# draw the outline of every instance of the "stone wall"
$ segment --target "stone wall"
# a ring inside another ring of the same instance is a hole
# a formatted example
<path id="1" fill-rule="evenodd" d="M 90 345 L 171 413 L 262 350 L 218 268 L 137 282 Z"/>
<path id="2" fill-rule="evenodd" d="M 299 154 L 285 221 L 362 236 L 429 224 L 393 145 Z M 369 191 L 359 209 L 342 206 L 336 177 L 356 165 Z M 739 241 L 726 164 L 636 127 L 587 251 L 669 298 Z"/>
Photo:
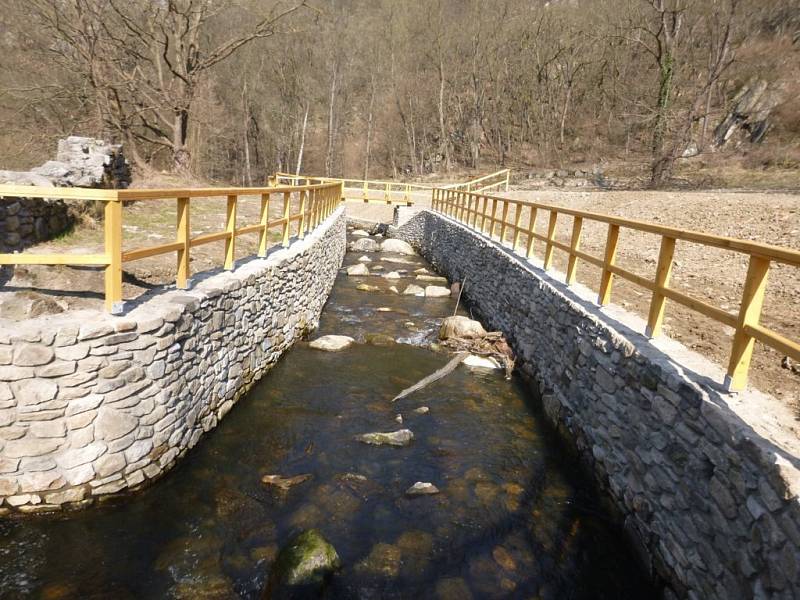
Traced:
<path id="1" fill-rule="evenodd" d="M 522 369 L 537 387 L 545 415 L 587 463 L 620 512 L 627 533 L 654 574 L 666 582 L 665 597 L 705 598 L 795 598 L 800 596 L 800 520 L 797 435 L 785 428 L 795 420 L 790 409 L 755 391 L 734 395 L 721 390 L 722 371 L 669 339 L 649 341 L 635 332 L 644 330 L 644 323 L 616 307 L 598 309 L 586 288 L 566 287 L 522 257 L 449 219 L 425 210 L 392 233 L 414 244 L 429 262 L 452 280 L 465 281 L 466 301 L 487 326 L 504 331 L 515 349 Z"/>
<path id="2" fill-rule="evenodd" d="M 267 259 L 253 259 L 232 271 L 206 276 L 189 290 L 158 291 L 134 302 L 128 313 L 118 318 L 101 312 L 70 313 L 19 323 L 0 322 L 0 513 L 46 511 L 87 505 L 102 496 L 140 488 L 170 469 L 207 432 L 215 427 L 236 402 L 308 329 L 315 327 L 345 253 L 345 216 L 340 208 L 304 240 L 273 252 Z"/>
<path id="3" fill-rule="evenodd" d="M 72 224 L 72 218 L 64 201 L 60 200 L 47 200 L 28 198 L 0 198 L 0 253 L 18 251 L 42 241 L 52 238 L 62 232 Z"/>

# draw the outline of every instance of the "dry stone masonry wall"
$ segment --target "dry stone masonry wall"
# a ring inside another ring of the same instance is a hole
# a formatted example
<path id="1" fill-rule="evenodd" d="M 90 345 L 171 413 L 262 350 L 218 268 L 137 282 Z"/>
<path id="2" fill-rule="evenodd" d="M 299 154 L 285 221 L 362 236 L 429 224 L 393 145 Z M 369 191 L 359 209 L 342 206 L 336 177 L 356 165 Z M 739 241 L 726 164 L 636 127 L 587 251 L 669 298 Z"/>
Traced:
<path id="1" fill-rule="evenodd" d="M 65 230 L 73 221 L 63 200 L 47 200 L 28 198 L 0 198 L 0 253 L 5 253 L 18 251 L 42 241 L 52 238 Z"/>
<path id="2" fill-rule="evenodd" d="M 140 488 L 169 469 L 212 428 L 295 341 L 316 325 L 345 253 L 345 218 L 340 208 L 311 234 L 264 259 L 251 260 L 231 272 L 209 276 L 189 290 L 163 291 L 137 302 L 125 316 L 115 317 L 99 312 L 74 313 L 20 323 L 0 322 L 0 513 L 48 511 L 87 505 L 102 496 Z"/>
<path id="3" fill-rule="evenodd" d="M 537 385 L 545 414 L 583 456 L 622 514 L 625 528 L 650 566 L 667 584 L 666 596 L 702 599 L 765 598 L 797 598 L 800 594 L 800 511 L 797 499 L 799 456 L 747 415 L 749 403 L 758 401 L 755 391 L 733 397 L 704 381 L 691 364 L 678 362 L 619 321 L 508 250 L 449 219 L 424 210 L 392 233 L 415 245 L 429 262 L 453 281 L 467 281 L 464 294 L 473 309 L 490 328 L 502 330 L 512 343 L 524 370 Z"/>

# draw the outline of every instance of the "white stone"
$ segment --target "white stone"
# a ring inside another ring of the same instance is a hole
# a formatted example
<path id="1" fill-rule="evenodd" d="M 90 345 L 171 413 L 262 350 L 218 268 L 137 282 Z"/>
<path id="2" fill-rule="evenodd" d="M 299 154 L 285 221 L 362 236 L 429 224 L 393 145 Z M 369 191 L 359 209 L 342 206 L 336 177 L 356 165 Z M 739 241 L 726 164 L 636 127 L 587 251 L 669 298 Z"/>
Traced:
<path id="1" fill-rule="evenodd" d="M 16 458 L 42 456 L 50 453 L 56 450 L 61 444 L 63 440 L 41 439 L 29 437 L 6 442 L 3 452 L 6 458 Z"/>
<path id="2" fill-rule="evenodd" d="M 351 232 L 351 236 L 356 237 L 368 237 L 369 233 L 366 231 L 362 229 L 357 229 Z"/>
<path id="3" fill-rule="evenodd" d="M 106 450 L 106 445 L 101 442 L 95 442 L 85 447 L 79 449 L 71 448 L 63 451 L 56 456 L 56 460 L 63 469 L 71 469 L 86 464 L 91 463 L 103 454 Z"/>
<path id="4" fill-rule="evenodd" d="M 97 418 L 94 424 L 97 439 L 109 441 L 119 438 L 129 433 L 135 429 L 138 424 L 138 419 L 126 412 L 109 407 L 104 406 L 99 409 Z"/>
<path id="5" fill-rule="evenodd" d="M 489 369 L 501 369 L 502 367 L 496 360 L 490 357 L 484 357 L 473 355 L 469 355 L 463 362 L 464 365 L 474 368 Z"/>
<path id="6" fill-rule="evenodd" d="M 83 488 L 72 488 L 67 490 L 52 493 L 45 495 L 45 502 L 49 504 L 59 505 L 72 502 L 78 502 L 83 500 L 85 493 Z"/>
<path id="7" fill-rule="evenodd" d="M 365 255 L 360 256 L 362 257 L 359 257 L 358 261 L 364 263 L 369 263 L 373 261 L 367 256 Z"/>
<path id="8" fill-rule="evenodd" d="M 403 292 L 403 295 L 412 295 L 421 297 L 425 295 L 425 291 L 422 287 L 412 284 L 407 286 Z"/>
<path id="9" fill-rule="evenodd" d="M 450 290 L 444 287 L 431 285 L 426 287 L 424 291 L 425 297 L 446 297 L 450 296 Z"/>
<path id="10" fill-rule="evenodd" d="M 436 486 L 429 482 L 420 482 L 418 481 L 408 488 L 405 493 L 410 496 L 429 495 L 438 494 L 440 491 Z"/>
<path id="11" fill-rule="evenodd" d="M 388 239 L 383 241 L 380 247 L 382 252 L 391 252 L 406 255 L 414 255 L 415 252 L 411 245 L 402 240 L 396 239 Z"/>
<path id="12" fill-rule="evenodd" d="M 58 391 L 58 386 L 55 382 L 48 380 L 35 379 L 18 382 L 12 382 L 11 388 L 20 405 L 36 405 L 54 399 Z"/>
<path id="13" fill-rule="evenodd" d="M 63 420 L 55 420 L 53 421 L 35 422 L 30 424 L 30 432 L 35 436 L 41 438 L 61 438 L 66 436 L 66 426 Z"/>
<path id="14" fill-rule="evenodd" d="M 473 320 L 463 316 L 453 316 L 444 318 L 439 330 L 439 338 L 443 340 L 451 338 L 483 338 L 487 333 L 479 321 Z"/>
<path id="15" fill-rule="evenodd" d="M 126 465 L 125 456 L 121 453 L 116 453 L 112 454 L 106 454 L 97 459 L 93 464 L 97 476 L 103 478 L 122 471 Z"/>
<path id="16" fill-rule="evenodd" d="M 95 473 L 91 463 L 87 463 L 76 468 L 64 471 L 64 475 L 70 485 L 81 485 L 93 480 Z"/>
<path id="17" fill-rule="evenodd" d="M 13 361 L 16 366 L 37 366 L 44 365 L 52 361 L 54 357 L 54 353 L 52 349 L 46 346 L 38 344 L 22 344 L 15 348 Z"/>
<path id="18" fill-rule="evenodd" d="M 366 265 L 361 263 L 349 266 L 346 270 L 348 276 L 366 276 L 370 274 L 370 272 Z"/>
<path id="19" fill-rule="evenodd" d="M 348 347 L 356 341 L 352 337 L 341 335 L 326 335 L 312 341 L 309 345 L 312 348 L 331 352 L 342 350 Z"/>
<path id="20" fill-rule="evenodd" d="M 388 279 L 399 279 L 402 277 L 401 274 L 396 271 L 392 271 L 382 276 L 385 278 Z"/>

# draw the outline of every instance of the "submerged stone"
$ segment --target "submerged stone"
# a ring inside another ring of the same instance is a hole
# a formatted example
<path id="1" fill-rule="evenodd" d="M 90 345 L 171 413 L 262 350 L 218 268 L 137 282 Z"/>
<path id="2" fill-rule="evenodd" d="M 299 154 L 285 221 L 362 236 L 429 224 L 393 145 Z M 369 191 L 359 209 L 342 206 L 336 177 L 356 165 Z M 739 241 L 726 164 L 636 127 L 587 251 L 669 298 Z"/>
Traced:
<path id="1" fill-rule="evenodd" d="M 392 432 L 374 432 L 355 436 L 355 440 L 366 444 L 375 445 L 407 446 L 414 438 L 413 432 L 407 429 L 403 429 Z"/>
<path id="2" fill-rule="evenodd" d="M 379 346 L 389 346 L 395 344 L 394 338 L 386 334 L 380 333 L 373 333 L 365 335 L 365 341 L 367 344 Z"/>
<path id="3" fill-rule="evenodd" d="M 271 571 L 263 599 L 308 597 L 313 597 L 320 594 L 326 582 L 334 572 L 341 568 L 341 561 L 334 547 L 314 528 L 292 538 L 280 551 Z"/>
<path id="4" fill-rule="evenodd" d="M 391 271 L 383 276 L 384 278 L 389 279 L 398 279 L 402 278 L 402 275 L 397 271 Z"/>
<path id="5" fill-rule="evenodd" d="M 368 256 L 364 255 L 362 255 L 358 260 L 359 262 L 366 263 L 372 262 L 372 261 Z"/>
<path id="6" fill-rule="evenodd" d="M 355 341 L 352 337 L 340 335 L 326 335 L 312 341 L 309 345 L 310 348 L 326 351 L 339 351 L 345 349 L 355 342 Z"/>
<path id="7" fill-rule="evenodd" d="M 412 411 L 415 414 L 427 414 L 430 409 L 426 406 L 422 406 L 417 408 Z"/>
<path id="8" fill-rule="evenodd" d="M 366 284 L 360 284 L 356 286 L 357 291 L 372 292 L 380 291 L 380 288 L 378 286 Z"/>
<path id="9" fill-rule="evenodd" d="M 308 480 L 313 476 L 310 474 L 302 474 L 296 476 L 288 477 L 277 475 L 266 475 L 262 477 L 262 483 L 272 486 L 282 490 L 287 490 Z"/>
<path id="10" fill-rule="evenodd" d="M 444 286 L 448 285 L 448 280 L 444 277 L 433 275 L 423 274 L 419 274 L 416 276 L 416 280 L 420 281 L 434 284 L 438 284 Z"/>
<path id="11" fill-rule="evenodd" d="M 400 571 L 402 551 L 396 546 L 385 543 L 377 543 L 371 550 L 368 556 L 356 565 L 356 569 L 369 574 L 387 577 L 397 577 Z"/>

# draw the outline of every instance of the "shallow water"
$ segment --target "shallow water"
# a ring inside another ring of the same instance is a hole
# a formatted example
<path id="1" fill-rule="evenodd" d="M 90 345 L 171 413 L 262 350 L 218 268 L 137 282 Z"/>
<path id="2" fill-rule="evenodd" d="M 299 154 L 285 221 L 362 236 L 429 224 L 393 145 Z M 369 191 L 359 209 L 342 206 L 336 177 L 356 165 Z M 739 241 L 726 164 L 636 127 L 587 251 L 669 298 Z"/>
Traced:
<path id="1" fill-rule="evenodd" d="M 471 370 L 462 366 L 446 378 L 394 404 L 390 398 L 444 364 L 449 358 L 418 346 L 434 340 L 438 319 L 453 312 L 454 300 L 399 296 L 387 290 L 391 284 L 403 289 L 412 279 L 391 281 L 378 277 L 349 278 L 340 275 L 316 334 L 346 334 L 363 341 L 369 334 L 384 333 L 408 343 L 381 346 L 361 343 L 339 353 L 319 352 L 299 343 L 171 473 L 148 490 L 117 503 L 65 516 L 0 522 L 0 592 L 4 598 L 256 598 L 264 587 L 270 564 L 281 544 L 301 529 L 317 527 L 336 548 L 345 566 L 327 589 L 329 598 L 500 598 L 647 598 L 655 595 L 587 481 L 542 424 L 522 383 L 494 372 Z M 416 439 L 406 448 L 366 446 L 351 439 L 357 434 L 405 427 L 413 431 Z M 310 473 L 313 478 L 283 493 L 260 483 L 263 474 L 292 475 Z M 439 495 L 408 499 L 403 492 L 416 481 L 430 481 L 442 490 Z M 370 265 L 412 271 L 425 265 L 415 256 L 412 264 L 382 262 L 374 253 Z M 354 290 L 359 282 L 380 286 L 379 293 Z M 431 408 L 427 415 L 412 412 L 422 405 Z M 347 254 L 346 265 L 355 263 L 359 255 Z M 403 426 L 394 421 L 402 413 Z"/>

